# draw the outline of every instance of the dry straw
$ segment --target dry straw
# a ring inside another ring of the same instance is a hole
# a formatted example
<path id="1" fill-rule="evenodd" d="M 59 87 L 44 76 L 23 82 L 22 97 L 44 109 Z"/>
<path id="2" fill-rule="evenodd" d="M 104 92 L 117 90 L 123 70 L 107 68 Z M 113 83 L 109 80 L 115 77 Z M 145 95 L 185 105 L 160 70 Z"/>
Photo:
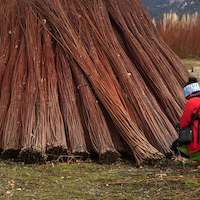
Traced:
<path id="1" fill-rule="evenodd" d="M 191 57 L 191 56 L 195 57 L 199 57 L 200 54 L 199 49 L 199 36 L 198 38 L 199 30 L 199 21 L 200 23 L 198 11 L 193 14 L 184 14 L 178 17 L 176 13 L 170 13 L 164 14 L 162 21 L 155 23 L 155 25 L 163 39 L 169 46 L 179 57 L 184 58 Z"/>

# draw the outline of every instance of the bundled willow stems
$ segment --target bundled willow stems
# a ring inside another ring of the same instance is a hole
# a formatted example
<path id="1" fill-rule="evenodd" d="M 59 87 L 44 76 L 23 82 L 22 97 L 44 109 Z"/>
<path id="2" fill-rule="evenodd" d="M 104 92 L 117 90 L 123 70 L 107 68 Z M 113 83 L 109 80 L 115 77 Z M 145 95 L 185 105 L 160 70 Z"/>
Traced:
<path id="1" fill-rule="evenodd" d="M 170 147 L 171 143 L 178 137 L 174 126 L 179 120 L 186 102 L 182 93 L 182 85 L 189 76 L 187 69 L 183 66 L 180 60 L 168 47 L 163 41 L 155 29 L 143 4 L 138 0 L 44 0 L 11 0 L 5 0 L 0 2 L 0 49 L 0 141 L 1 155 L 5 158 L 17 158 L 28 163 L 42 163 L 49 159 L 56 158 L 61 155 L 77 155 L 87 158 L 94 152 L 102 163 L 113 163 L 122 155 L 126 155 L 134 159 L 138 165 L 154 162 L 172 154 Z"/>

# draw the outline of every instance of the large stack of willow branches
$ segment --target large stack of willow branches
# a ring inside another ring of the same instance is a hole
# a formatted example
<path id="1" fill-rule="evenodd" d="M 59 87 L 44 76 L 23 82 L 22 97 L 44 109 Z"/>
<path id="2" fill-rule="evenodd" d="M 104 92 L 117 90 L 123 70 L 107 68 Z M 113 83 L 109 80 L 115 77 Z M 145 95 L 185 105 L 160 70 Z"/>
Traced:
<path id="1" fill-rule="evenodd" d="M 101 162 L 113 162 L 121 155 L 127 154 L 134 159 L 138 165 L 148 162 L 152 162 L 171 154 L 170 145 L 177 137 L 176 131 L 174 127 L 179 120 L 185 104 L 185 100 L 182 93 L 182 85 L 189 76 L 187 69 L 183 66 L 180 60 L 168 47 L 163 41 L 152 24 L 145 7 L 138 0 L 20 0 L 2 0 L 0 5 L 0 138 L 1 155 L 5 158 L 18 158 L 27 163 L 36 162 L 43 162 L 52 157 L 62 155 L 79 155 L 85 158 L 95 151 Z"/>

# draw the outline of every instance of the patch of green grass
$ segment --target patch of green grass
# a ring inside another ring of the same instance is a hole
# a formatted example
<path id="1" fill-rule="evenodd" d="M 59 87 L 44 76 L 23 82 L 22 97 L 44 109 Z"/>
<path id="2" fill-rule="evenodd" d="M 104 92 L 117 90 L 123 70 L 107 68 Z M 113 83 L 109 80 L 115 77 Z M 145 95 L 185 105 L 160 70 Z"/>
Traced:
<path id="1" fill-rule="evenodd" d="M 68 163 L 61 163 L 55 164 L 51 163 L 44 165 L 24 165 L 19 163 L 2 161 L 0 163 L 0 199 L 39 199 L 45 199 L 68 199 L 72 200 L 77 199 L 95 200 L 104 199 L 114 200 L 123 199 L 144 199 L 155 198 L 166 199 L 175 195 L 184 193 L 186 191 L 194 191 L 198 189 L 200 184 L 200 180 L 196 177 L 200 177 L 200 170 L 197 170 L 194 164 L 187 163 L 184 169 L 181 162 L 173 162 L 161 163 L 154 166 L 135 167 L 135 165 L 131 163 L 126 164 L 122 162 L 110 165 L 102 165 L 95 163 L 83 163 L 83 162 L 67 164 Z M 199 191 L 189 194 L 192 199 L 197 195 L 200 195 Z"/>

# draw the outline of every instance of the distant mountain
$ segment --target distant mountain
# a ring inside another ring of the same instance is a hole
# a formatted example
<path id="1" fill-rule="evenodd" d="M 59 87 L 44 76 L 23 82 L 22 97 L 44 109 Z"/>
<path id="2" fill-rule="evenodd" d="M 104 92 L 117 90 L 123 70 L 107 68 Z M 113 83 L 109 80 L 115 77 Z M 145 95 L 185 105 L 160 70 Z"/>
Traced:
<path id="1" fill-rule="evenodd" d="M 151 8 L 152 9 L 153 8 L 157 8 L 162 7 L 168 5 L 170 5 L 170 0 L 144 0 L 145 3 L 148 9 Z"/>
<path id="2" fill-rule="evenodd" d="M 177 5 L 176 4 L 172 4 L 172 8 L 171 8 L 170 12 L 176 12 L 179 16 L 183 16 L 182 15 L 187 13 L 189 14 L 192 14 L 196 12 L 198 12 L 200 15 L 200 0 L 186 0 L 182 2 Z M 174 5 L 176 6 L 173 6 Z"/>
<path id="3" fill-rule="evenodd" d="M 170 3 L 179 3 L 185 1 L 183 0 L 170 0 Z"/>
<path id="4" fill-rule="evenodd" d="M 163 14 L 171 12 L 172 13 L 176 12 L 177 15 L 181 17 L 184 14 L 189 13 L 187 14 L 192 14 L 196 12 L 200 13 L 200 0 L 141 0 L 145 2 L 147 9 L 151 17 L 157 19 L 155 20 L 160 20 L 158 19 L 163 18 Z"/>
<path id="5" fill-rule="evenodd" d="M 144 2 L 146 5 L 148 11 L 151 17 L 154 18 L 158 19 L 163 17 L 163 15 L 165 12 L 169 12 L 170 10 L 170 5 L 175 2 L 170 2 L 170 0 L 144 0 L 145 1 Z M 141 0 L 142 2 L 143 0 Z"/>

